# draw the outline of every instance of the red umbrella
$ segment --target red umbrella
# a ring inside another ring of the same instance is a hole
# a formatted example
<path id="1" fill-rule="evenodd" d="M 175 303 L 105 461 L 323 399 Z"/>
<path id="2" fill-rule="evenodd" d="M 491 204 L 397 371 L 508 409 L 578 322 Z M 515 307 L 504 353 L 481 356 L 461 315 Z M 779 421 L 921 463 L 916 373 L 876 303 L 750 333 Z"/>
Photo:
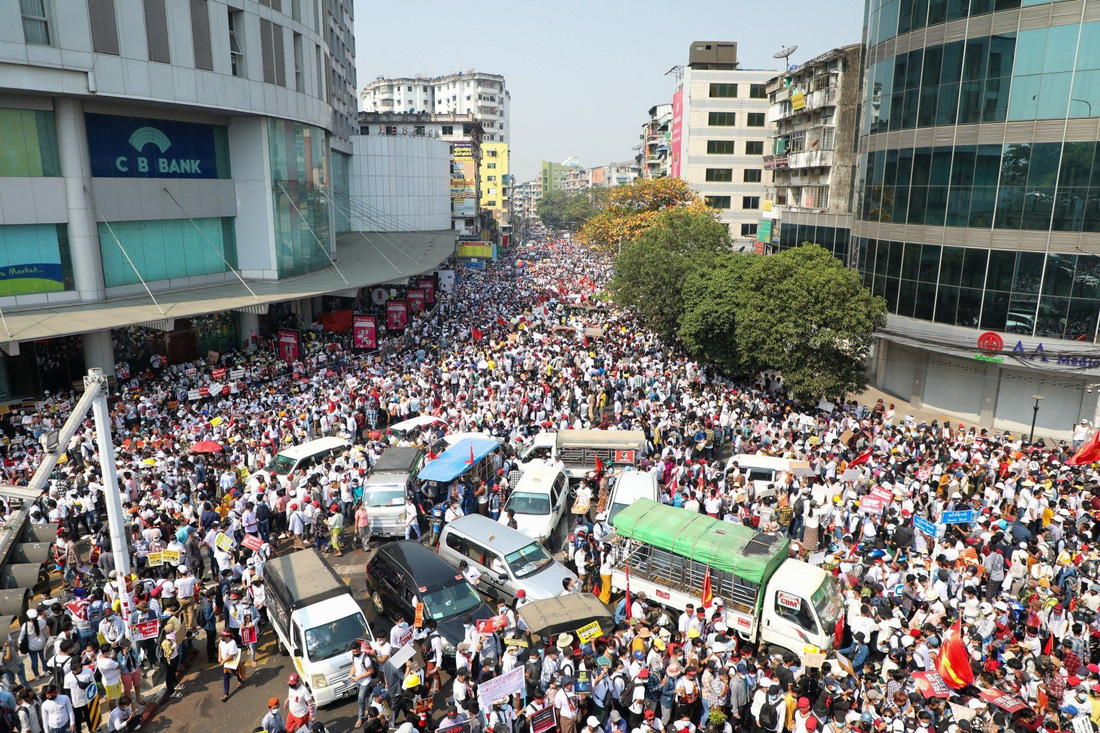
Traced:
<path id="1" fill-rule="evenodd" d="M 190 451 L 194 453 L 213 453 L 223 451 L 223 446 L 215 441 L 200 441 L 191 446 Z"/>

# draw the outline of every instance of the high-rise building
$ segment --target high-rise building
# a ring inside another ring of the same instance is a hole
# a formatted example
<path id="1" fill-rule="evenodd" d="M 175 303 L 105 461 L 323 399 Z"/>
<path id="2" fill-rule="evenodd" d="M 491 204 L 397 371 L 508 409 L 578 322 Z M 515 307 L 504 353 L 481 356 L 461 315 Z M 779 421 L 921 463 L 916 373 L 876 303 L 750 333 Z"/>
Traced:
<path id="1" fill-rule="evenodd" d="M 0 294 L 0 400 L 68 387 L 92 366 L 114 374 L 116 363 L 127 363 L 132 374 L 147 369 L 152 354 L 178 364 L 242 346 L 291 321 L 309 325 L 320 296 L 413 274 L 404 262 L 427 261 L 447 245 L 447 238 L 393 237 L 411 250 L 403 262 L 392 268 L 369 236 L 352 243 L 341 237 L 351 229 L 347 208 L 355 87 L 351 0 L 29 0 L 0 4 Z M 295 277 L 293 300 L 284 295 L 279 281 Z"/>
<path id="2" fill-rule="evenodd" d="M 480 204 L 482 209 L 490 212 L 496 219 L 505 219 L 509 208 L 511 177 L 509 171 L 509 145 L 503 142 L 483 142 L 479 169 L 480 193 Z"/>
<path id="3" fill-rule="evenodd" d="M 769 187 L 757 233 L 758 250 L 784 249 L 810 242 L 819 244 L 832 252 L 845 263 L 849 263 L 851 216 L 850 212 L 859 94 L 861 44 L 853 44 L 827 52 L 768 81 L 769 119 L 776 127 L 764 158 L 764 168 L 773 171 L 773 184 Z"/>
<path id="4" fill-rule="evenodd" d="M 648 121 L 642 126 L 641 141 L 637 149 L 636 164 L 638 168 L 638 176 L 647 180 L 669 176 L 672 111 L 672 104 L 660 104 L 650 108 Z"/>
<path id="5" fill-rule="evenodd" d="M 576 157 L 572 157 L 559 164 L 551 161 L 541 161 L 541 193 L 545 194 L 557 190 L 564 190 L 564 185 L 570 174 L 581 167 Z"/>
<path id="6" fill-rule="evenodd" d="M 1100 377 L 1096 346 L 1100 293 L 1100 3 L 1083 0 L 984 0 L 968 3 L 900 3 L 911 12 L 900 14 L 896 0 L 867 0 L 863 114 L 859 140 L 860 162 L 852 233 L 858 269 L 866 285 L 888 302 L 889 324 L 876 340 L 873 374 L 879 387 L 922 406 L 976 421 L 983 427 L 1028 432 L 1033 420 L 1041 434 L 1067 436 L 1071 424 L 1096 417 L 1098 390 L 1085 388 Z"/>

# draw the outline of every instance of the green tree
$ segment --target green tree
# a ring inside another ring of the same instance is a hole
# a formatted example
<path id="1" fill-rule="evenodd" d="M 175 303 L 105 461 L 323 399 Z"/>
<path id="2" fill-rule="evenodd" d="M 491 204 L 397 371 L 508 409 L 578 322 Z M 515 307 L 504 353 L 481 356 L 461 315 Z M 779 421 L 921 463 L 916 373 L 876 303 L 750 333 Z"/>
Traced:
<path id="1" fill-rule="evenodd" d="M 624 246 L 616 262 L 615 272 L 609 287 L 617 303 L 634 308 L 642 321 L 662 336 L 672 337 L 676 335 L 683 310 L 683 284 L 693 272 L 711 267 L 718 256 L 730 243 L 728 228 L 706 213 L 697 213 L 685 208 L 663 211 L 655 223 L 639 235 L 637 239 Z"/>
<path id="2" fill-rule="evenodd" d="M 886 326 L 886 302 L 865 288 L 856 272 L 847 268 L 826 250 L 818 245 L 805 245 L 765 257 L 754 257 L 735 294 L 736 334 L 743 364 L 751 370 L 774 369 L 782 372 L 785 384 L 799 397 L 838 396 L 866 388 L 864 364 L 872 344 L 874 330 Z"/>
<path id="3" fill-rule="evenodd" d="M 582 227 L 587 221 L 603 211 L 607 204 L 609 190 L 605 188 L 592 188 L 573 192 L 556 190 L 545 194 L 538 204 L 538 212 L 542 221 L 547 227 L 575 231 Z"/>
<path id="4" fill-rule="evenodd" d="M 678 335 L 683 344 L 693 355 L 716 366 L 726 375 L 735 375 L 744 372 L 744 365 L 737 341 L 737 294 L 749 269 L 753 266 L 756 256 L 737 253 L 727 253 L 719 256 L 710 268 L 693 270 L 683 282 L 683 312 L 680 319 Z"/>

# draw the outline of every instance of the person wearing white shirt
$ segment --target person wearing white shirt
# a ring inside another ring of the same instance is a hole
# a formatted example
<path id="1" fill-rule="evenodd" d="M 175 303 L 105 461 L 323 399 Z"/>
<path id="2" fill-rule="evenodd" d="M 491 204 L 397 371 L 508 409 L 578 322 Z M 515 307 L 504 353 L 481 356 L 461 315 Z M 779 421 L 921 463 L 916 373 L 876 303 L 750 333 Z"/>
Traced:
<path id="1" fill-rule="evenodd" d="M 42 717 L 47 733 L 62 733 L 66 730 L 76 731 L 76 720 L 71 700 L 67 695 L 59 694 L 57 687 L 51 683 L 45 689 L 45 698 L 41 706 Z"/>
<path id="2" fill-rule="evenodd" d="M 128 694 L 119 699 L 120 705 L 109 714 L 107 721 L 107 729 L 108 733 L 119 733 L 125 731 L 135 731 L 140 728 L 141 716 L 132 706 L 132 701 Z"/>

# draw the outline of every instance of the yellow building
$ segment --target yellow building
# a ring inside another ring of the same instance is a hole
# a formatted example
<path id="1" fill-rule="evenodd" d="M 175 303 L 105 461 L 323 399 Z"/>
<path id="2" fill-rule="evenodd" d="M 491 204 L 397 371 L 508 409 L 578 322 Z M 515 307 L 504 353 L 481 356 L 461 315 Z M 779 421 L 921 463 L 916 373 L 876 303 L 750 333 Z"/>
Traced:
<path id="1" fill-rule="evenodd" d="M 492 211 L 495 218 L 499 218 L 508 210 L 509 157 L 509 147 L 507 143 L 497 142 L 481 142 L 482 153 L 479 172 L 480 190 L 480 205 L 482 209 Z"/>

